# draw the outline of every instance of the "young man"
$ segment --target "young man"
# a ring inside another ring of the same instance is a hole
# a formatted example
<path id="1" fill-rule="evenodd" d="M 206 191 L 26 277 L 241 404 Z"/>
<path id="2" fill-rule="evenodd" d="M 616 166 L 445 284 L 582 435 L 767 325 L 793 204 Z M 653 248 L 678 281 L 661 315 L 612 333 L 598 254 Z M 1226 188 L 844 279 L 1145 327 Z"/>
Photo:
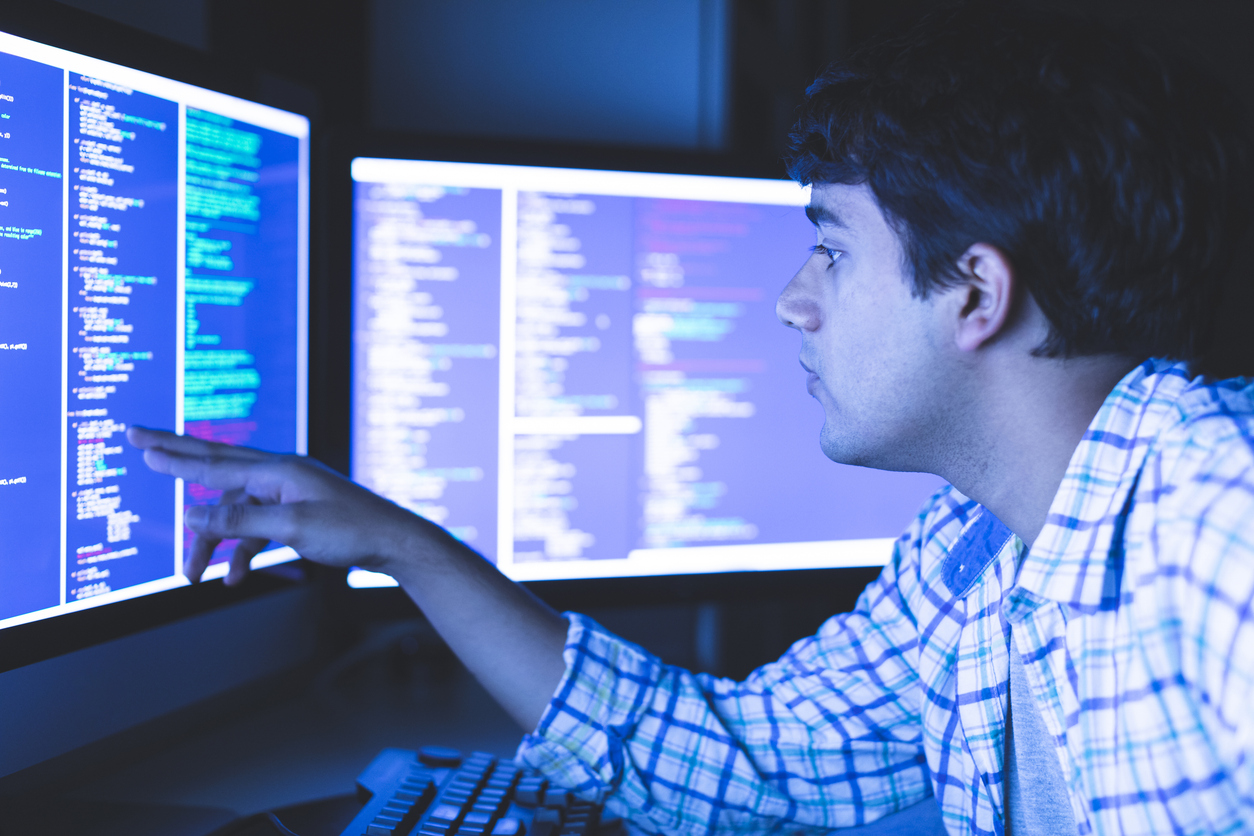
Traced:
<path id="1" fill-rule="evenodd" d="M 188 509 L 188 524 L 200 534 L 186 570 L 195 579 L 220 538 L 243 536 L 228 580 L 239 581 L 252 554 L 271 538 L 325 564 L 364 566 L 394 575 L 483 684 L 529 730 L 518 757 L 649 830 L 664 833 L 825 829 L 867 824 L 922 833 L 942 823 L 952 833 L 1254 833 L 1254 391 L 1240 380 L 1218 382 L 1194 375 L 1216 310 L 1219 280 L 1250 217 L 1250 146 L 1234 107 L 1206 75 L 1092 24 L 1041 14 L 972 7 L 928 18 L 902 39 L 877 46 L 825 75 L 810 89 L 790 152 L 791 173 L 814 186 L 810 212 L 819 244 L 778 300 L 779 319 L 801 333 L 808 388 L 826 410 L 820 445 L 832 460 L 887 469 L 933 471 L 953 484 L 929 502 L 857 605 L 741 684 L 671 668 L 584 618 L 553 613 L 441 530 L 308 461 L 135 429 L 131 436 L 153 468 L 228 491 L 220 507 Z"/>

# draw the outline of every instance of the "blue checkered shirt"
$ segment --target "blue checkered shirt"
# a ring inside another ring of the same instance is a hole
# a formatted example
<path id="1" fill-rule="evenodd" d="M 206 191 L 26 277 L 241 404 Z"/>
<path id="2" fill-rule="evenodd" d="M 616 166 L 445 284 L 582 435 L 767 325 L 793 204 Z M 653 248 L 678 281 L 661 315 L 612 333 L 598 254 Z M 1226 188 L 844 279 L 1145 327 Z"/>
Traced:
<path id="1" fill-rule="evenodd" d="M 949 833 L 1003 834 L 1003 765 L 1009 641 L 1012 630 L 1046 729 L 1053 735 L 1079 834 L 1229 834 L 1254 832 L 1254 391 L 1246 382 L 1193 380 L 1182 366 L 1150 360 L 1127 375 L 1107 398 L 1074 454 L 1041 533 L 1030 551 L 989 512 L 950 488 L 936 494 L 894 548 L 893 558 L 850 613 L 839 615 L 741 683 L 673 668 L 579 615 L 570 615 L 565 676 L 535 731 L 523 740 L 518 757 L 581 795 L 605 799 L 608 809 L 655 833 L 817 831 L 867 823 L 935 795 Z"/>

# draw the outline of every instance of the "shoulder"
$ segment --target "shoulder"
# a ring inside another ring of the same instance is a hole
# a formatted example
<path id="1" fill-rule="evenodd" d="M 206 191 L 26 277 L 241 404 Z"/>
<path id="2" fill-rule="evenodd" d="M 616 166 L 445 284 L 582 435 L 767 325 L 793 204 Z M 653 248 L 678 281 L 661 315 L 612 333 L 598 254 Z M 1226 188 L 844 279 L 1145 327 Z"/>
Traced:
<path id="1" fill-rule="evenodd" d="M 1159 524 L 1177 522 L 1216 527 L 1234 534 L 1254 530 L 1254 445 L 1254 383 L 1241 378 L 1221 381 L 1194 380 L 1178 397 L 1168 421 L 1152 445 L 1143 468 L 1139 496 L 1153 501 Z"/>
<path id="2" fill-rule="evenodd" d="M 1228 646 L 1236 633 L 1254 630 L 1251 603 L 1254 599 L 1254 385 L 1243 379 L 1208 381 L 1197 379 L 1179 394 L 1172 416 L 1153 443 L 1140 474 L 1129 524 L 1139 553 L 1128 566 L 1134 574 L 1134 588 L 1155 587 L 1158 606 L 1166 608 L 1188 634 L 1203 638 L 1201 645 Z"/>

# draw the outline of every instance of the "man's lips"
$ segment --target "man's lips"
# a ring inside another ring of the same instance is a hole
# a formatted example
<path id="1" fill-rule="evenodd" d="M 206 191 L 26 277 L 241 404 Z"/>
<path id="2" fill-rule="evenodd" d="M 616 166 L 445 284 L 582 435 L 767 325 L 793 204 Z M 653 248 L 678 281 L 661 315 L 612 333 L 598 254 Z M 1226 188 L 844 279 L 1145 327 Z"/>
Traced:
<path id="1" fill-rule="evenodd" d="M 807 390 L 813 397 L 820 377 L 803 361 L 799 361 L 802 368 L 807 372 L 806 385 Z"/>

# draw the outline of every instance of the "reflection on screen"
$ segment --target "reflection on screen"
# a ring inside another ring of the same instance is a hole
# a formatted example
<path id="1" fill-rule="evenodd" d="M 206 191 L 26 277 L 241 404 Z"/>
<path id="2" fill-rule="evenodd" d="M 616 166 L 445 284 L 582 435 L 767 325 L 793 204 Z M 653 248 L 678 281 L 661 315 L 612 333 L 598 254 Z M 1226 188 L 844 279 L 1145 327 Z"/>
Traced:
<path id="1" fill-rule="evenodd" d="M 366 159 L 354 160 L 355 236 L 354 479 L 448 528 L 516 580 L 883 564 L 895 539 L 940 481 L 928 475 L 887 473 L 832 464 L 817 448 L 822 409 L 805 393 L 796 340 L 774 318 L 774 300 L 813 242 L 813 229 L 803 214 L 807 191 L 784 181 Z M 358 572 L 350 581 L 366 586 L 385 580 Z"/>
<path id="2" fill-rule="evenodd" d="M 123 435 L 132 422 L 210 438 L 283 450 L 304 448 L 307 146 L 308 124 L 305 118 L 0 33 L 0 405 L 0 627 L 176 586 L 187 535 L 180 522 L 183 504 L 212 501 L 212 492 L 150 472 Z M 275 549 L 262 563 L 291 558 L 290 551 Z M 233 544 L 222 544 L 219 563 Z"/>

